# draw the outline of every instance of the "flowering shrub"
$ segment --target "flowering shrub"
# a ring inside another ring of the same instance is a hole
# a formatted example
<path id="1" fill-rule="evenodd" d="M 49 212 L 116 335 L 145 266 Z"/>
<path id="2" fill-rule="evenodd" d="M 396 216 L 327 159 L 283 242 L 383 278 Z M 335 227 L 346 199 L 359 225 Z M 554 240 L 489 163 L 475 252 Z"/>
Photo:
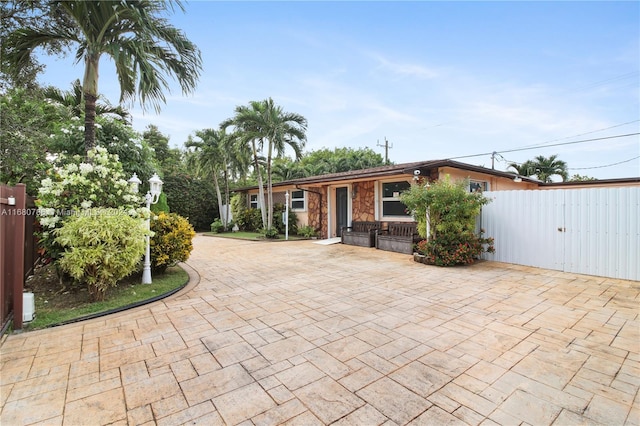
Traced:
<path id="1" fill-rule="evenodd" d="M 482 236 L 483 230 L 479 236 L 475 234 L 476 218 L 479 214 L 482 206 L 490 201 L 479 192 L 469 192 L 467 181 L 453 182 L 448 176 L 432 184 L 423 186 L 415 184 L 406 192 L 401 195 L 401 200 L 412 212 L 418 223 L 418 231 L 422 237 L 426 237 L 428 227 L 429 233 L 429 238 L 420 242 L 416 245 L 416 251 L 426 256 L 427 263 L 443 266 L 473 263 L 484 251 L 492 253 L 495 251 L 492 238 L 486 238 Z"/>
<path id="2" fill-rule="evenodd" d="M 151 230 L 154 233 L 150 240 L 151 260 L 152 269 L 160 273 L 164 272 L 168 266 L 173 266 L 179 262 L 186 261 L 189 257 L 190 253 L 193 249 L 192 240 L 195 235 L 193 227 L 188 220 L 178 214 L 161 212 L 156 218 L 151 221 Z"/>
<path id="3" fill-rule="evenodd" d="M 148 216 L 148 209 L 139 207 L 142 201 L 141 197 L 133 192 L 124 176 L 117 156 L 109 154 L 105 148 L 98 147 L 87 152 L 91 163 L 83 162 L 80 156 L 67 157 L 63 155 L 59 156 L 54 167 L 47 172 L 47 177 L 41 181 L 36 204 L 39 209 L 39 220 L 42 230 L 39 238 L 49 258 L 58 259 L 60 248 L 55 242 L 54 230 L 60 228 L 68 218 L 81 212 L 97 207 L 106 208 L 123 208 L 131 217 Z"/>
<path id="4" fill-rule="evenodd" d="M 471 264 L 484 252 L 494 253 L 495 251 L 493 238 L 484 238 L 481 231 L 480 238 L 472 233 L 466 233 L 462 235 L 456 235 L 455 238 L 451 238 L 446 235 L 440 234 L 436 237 L 428 240 L 422 240 L 416 246 L 416 251 L 426 257 L 426 263 L 433 264 L 439 266 L 451 266 L 463 264 Z"/>
<path id="5" fill-rule="evenodd" d="M 56 237 L 55 241 L 63 250 L 58 261 L 60 268 L 77 280 L 87 285 L 92 300 L 99 301 L 104 300 L 107 290 L 116 285 L 117 281 L 127 276 L 135 270 L 145 250 L 145 237 L 147 233 L 145 221 L 140 218 L 131 218 L 124 209 L 87 209 L 66 219 L 63 226 L 55 231 Z"/>

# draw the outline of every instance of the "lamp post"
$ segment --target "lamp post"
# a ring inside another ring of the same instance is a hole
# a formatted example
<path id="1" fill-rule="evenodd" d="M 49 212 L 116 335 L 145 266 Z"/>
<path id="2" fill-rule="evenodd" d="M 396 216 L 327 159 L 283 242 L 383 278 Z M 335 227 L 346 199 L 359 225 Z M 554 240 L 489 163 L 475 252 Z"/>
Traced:
<path id="1" fill-rule="evenodd" d="M 289 229 L 288 225 L 289 215 L 289 192 L 288 189 L 285 193 L 285 215 L 284 219 L 285 229 L 285 240 L 288 240 Z"/>
<path id="2" fill-rule="evenodd" d="M 147 210 L 150 210 L 151 204 L 157 203 L 162 190 L 162 182 L 158 175 L 155 172 L 149 180 L 150 188 L 145 197 L 145 201 Z M 150 237 L 147 233 L 146 240 L 145 258 L 143 266 L 142 283 L 145 284 L 152 284 L 151 272 L 150 251 Z M 138 186 L 141 182 L 135 173 L 128 182 L 131 184 L 133 192 L 138 192 Z M 146 221 L 148 231 L 150 231 L 150 215 Z"/>

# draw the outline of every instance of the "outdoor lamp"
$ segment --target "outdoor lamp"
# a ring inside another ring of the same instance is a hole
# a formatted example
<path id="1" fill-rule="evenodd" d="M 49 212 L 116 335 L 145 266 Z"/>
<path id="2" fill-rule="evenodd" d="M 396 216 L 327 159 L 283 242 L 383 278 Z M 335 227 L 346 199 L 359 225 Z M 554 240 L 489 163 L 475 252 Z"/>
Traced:
<path id="1" fill-rule="evenodd" d="M 160 179 L 156 172 L 149 180 L 150 188 L 150 192 L 152 199 L 152 204 L 158 203 L 157 202 L 162 189 L 163 182 Z"/>
<path id="2" fill-rule="evenodd" d="M 147 210 L 150 210 L 151 204 L 156 204 L 162 191 L 162 182 L 155 172 L 149 180 L 150 188 L 145 197 Z M 150 251 L 150 238 L 148 234 L 146 237 L 146 245 L 145 258 L 143 267 L 142 284 L 152 284 L 151 272 Z M 147 230 L 150 231 L 150 214 L 147 220 Z"/>
<path id="3" fill-rule="evenodd" d="M 137 177 L 137 173 L 134 173 L 130 179 L 128 181 L 133 192 L 136 194 L 139 192 L 139 185 L 143 182 Z"/>

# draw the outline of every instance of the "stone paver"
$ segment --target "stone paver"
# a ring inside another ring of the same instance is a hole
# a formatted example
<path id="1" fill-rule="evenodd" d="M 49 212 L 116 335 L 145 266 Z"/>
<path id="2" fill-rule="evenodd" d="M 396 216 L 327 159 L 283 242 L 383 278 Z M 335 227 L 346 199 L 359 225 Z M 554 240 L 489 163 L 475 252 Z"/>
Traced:
<path id="1" fill-rule="evenodd" d="M 262 243 L 197 236 L 187 266 L 193 281 L 188 289 L 168 299 L 122 313 L 53 329 L 10 335 L 0 345 L 0 425 L 60 424 L 202 425 L 398 425 L 405 424 L 560 425 L 575 424 L 640 425 L 640 283 L 489 262 L 458 268 L 440 268 L 414 263 L 410 256 L 357 247 L 314 244 L 310 241 Z"/>

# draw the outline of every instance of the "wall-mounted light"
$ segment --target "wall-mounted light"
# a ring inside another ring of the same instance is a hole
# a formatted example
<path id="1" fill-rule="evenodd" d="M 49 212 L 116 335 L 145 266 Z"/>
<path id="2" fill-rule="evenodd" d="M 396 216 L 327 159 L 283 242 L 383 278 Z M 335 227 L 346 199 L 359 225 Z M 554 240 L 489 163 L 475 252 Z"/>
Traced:
<path id="1" fill-rule="evenodd" d="M 16 204 L 16 200 L 14 196 L 9 196 L 7 199 L 7 201 L 8 205 L 13 206 L 17 205 Z"/>
<path id="2" fill-rule="evenodd" d="M 522 182 L 522 180 L 520 176 L 516 175 L 513 180 L 514 182 L 518 183 Z"/>
<path id="3" fill-rule="evenodd" d="M 357 195 L 357 189 L 358 191 L 357 183 L 355 183 L 352 185 L 352 189 L 351 196 L 352 194 L 352 199 L 355 199 Z"/>

